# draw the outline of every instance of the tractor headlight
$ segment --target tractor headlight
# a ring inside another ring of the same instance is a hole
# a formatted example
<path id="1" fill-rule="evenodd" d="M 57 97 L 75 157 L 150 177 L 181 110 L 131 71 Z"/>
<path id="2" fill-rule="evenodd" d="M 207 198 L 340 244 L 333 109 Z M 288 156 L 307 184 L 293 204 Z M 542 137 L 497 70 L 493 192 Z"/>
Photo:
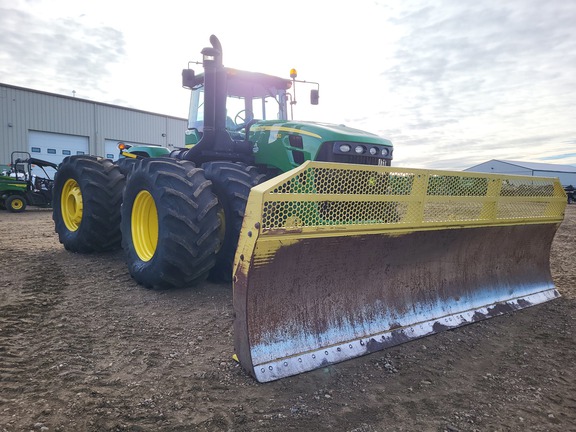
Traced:
<path id="1" fill-rule="evenodd" d="M 350 152 L 351 148 L 351 146 L 347 144 L 342 144 L 341 146 L 340 144 L 339 150 L 344 153 Z"/>
<path id="2" fill-rule="evenodd" d="M 381 155 L 384 156 L 388 156 L 389 154 L 389 149 L 387 148 L 383 148 L 381 151 Z"/>
<path id="3" fill-rule="evenodd" d="M 378 153 L 378 149 L 376 147 L 372 147 L 369 149 L 369 153 L 374 156 L 375 155 Z"/>
<path id="4" fill-rule="evenodd" d="M 354 148 L 355 153 L 360 154 L 364 153 L 365 152 L 365 148 L 363 146 L 359 145 Z"/>

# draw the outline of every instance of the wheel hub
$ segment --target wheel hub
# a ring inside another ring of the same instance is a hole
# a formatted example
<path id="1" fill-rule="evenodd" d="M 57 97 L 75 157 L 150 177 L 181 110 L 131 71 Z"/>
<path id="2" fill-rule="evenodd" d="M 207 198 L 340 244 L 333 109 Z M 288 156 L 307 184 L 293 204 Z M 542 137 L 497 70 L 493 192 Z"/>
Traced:
<path id="1" fill-rule="evenodd" d="M 14 210 L 19 210 L 23 208 L 23 201 L 20 199 L 16 199 L 12 201 L 11 205 Z"/>
<path id="2" fill-rule="evenodd" d="M 138 193 L 135 199 L 132 210 L 131 219 L 131 224 L 132 240 L 136 253 L 141 260 L 146 262 L 151 260 L 157 250 L 159 225 L 157 209 L 152 195 L 147 190 L 143 190 Z"/>
<path id="3" fill-rule="evenodd" d="M 64 223 L 69 231 L 74 231 L 78 230 L 82 219 L 83 207 L 83 201 L 80 188 L 75 179 L 68 179 L 63 186 L 61 197 L 61 212 Z"/>

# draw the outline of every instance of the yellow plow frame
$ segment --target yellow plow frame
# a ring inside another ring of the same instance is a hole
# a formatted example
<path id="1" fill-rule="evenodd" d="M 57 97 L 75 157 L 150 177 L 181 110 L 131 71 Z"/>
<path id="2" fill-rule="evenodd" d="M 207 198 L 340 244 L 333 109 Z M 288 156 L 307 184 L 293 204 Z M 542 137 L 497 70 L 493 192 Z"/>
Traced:
<path id="1" fill-rule="evenodd" d="M 249 198 L 234 266 L 235 349 L 242 366 L 261 383 L 300 373 L 359 356 L 423 336 L 547 301 L 559 296 L 552 281 L 549 265 L 550 247 L 565 210 L 566 197 L 558 179 L 313 162 L 307 162 L 300 167 L 253 188 Z"/>

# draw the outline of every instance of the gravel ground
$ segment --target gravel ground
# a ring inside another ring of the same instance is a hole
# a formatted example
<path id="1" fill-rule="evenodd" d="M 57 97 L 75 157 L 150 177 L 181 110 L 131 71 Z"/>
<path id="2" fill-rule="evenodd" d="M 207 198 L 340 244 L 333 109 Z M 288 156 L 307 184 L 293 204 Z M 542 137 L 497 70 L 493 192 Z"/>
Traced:
<path id="1" fill-rule="evenodd" d="M 231 286 L 207 283 L 194 289 L 160 292 L 140 288 L 127 274 L 122 253 L 86 255 L 70 254 L 57 242 L 50 211 L 32 209 L 20 214 L 0 213 L 0 431 L 315 431 L 334 430 L 352 432 L 400 431 L 576 431 L 576 205 L 571 205 L 554 243 L 551 264 L 561 298 L 535 307 L 446 332 L 312 372 L 266 384 L 258 384 L 233 361 L 232 308 Z"/>

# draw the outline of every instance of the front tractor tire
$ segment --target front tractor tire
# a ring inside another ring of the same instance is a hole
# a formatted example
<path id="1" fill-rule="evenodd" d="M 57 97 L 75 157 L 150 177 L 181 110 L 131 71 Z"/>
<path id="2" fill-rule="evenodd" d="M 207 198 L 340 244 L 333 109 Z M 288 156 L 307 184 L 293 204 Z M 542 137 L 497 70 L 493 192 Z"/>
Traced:
<path id="1" fill-rule="evenodd" d="M 5 201 L 5 206 L 8 211 L 16 213 L 24 212 L 27 205 L 26 200 L 23 196 L 19 195 L 10 195 Z"/>
<path id="2" fill-rule="evenodd" d="M 125 179 L 124 175 L 120 171 L 110 160 L 92 156 L 69 156 L 64 159 L 55 175 L 53 193 L 53 218 L 60 243 L 69 251 L 82 253 L 101 252 L 118 249 L 121 243 L 120 220 L 120 210 Z"/>
<path id="3" fill-rule="evenodd" d="M 187 287 L 205 279 L 215 264 L 216 256 L 219 240 L 218 234 L 220 226 L 218 200 L 211 190 L 211 183 L 206 178 L 203 171 L 190 162 L 164 158 L 143 159 L 135 166 L 128 179 L 124 193 L 121 218 L 122 242 L 131 276 L 139 283 L 149 288 L 161 289 Z"/>
<path id="4" fill-rule="evenodd" d="M 218 216 L 221 221 L 219 235 L 220 242 L 216 258 L 216 264 L 210 274 L 210 278 L 215 281 L 231 282 L 233 273 L 233 263 L 249 194 L 251 188 L 259 183 L 263 177 L 253 167 L 242 164 L 222 161 L 203 163 L 206 178 L 212 182 L 214 192 L 218 198 L 221 207 L 219 211 Z"/>

